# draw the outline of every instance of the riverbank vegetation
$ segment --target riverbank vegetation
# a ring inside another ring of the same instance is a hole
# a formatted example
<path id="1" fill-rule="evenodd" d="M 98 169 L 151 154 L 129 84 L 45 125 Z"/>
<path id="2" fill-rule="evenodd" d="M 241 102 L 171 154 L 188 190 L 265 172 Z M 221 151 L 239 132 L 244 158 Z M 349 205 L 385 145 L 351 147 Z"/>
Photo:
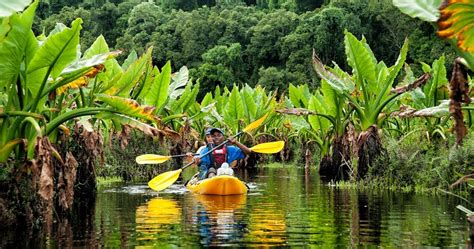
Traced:
<path id="1" fill-rule="evenodd" d="M 264 115 L 269 114 L 262 126 L 238 138 L 247 145 L 279 140 L 285 141 L 285 147 L 279 154 L 268 156 L 254 155 L 244 167 L 275 161 L 300 163 L 329 181 L 376 182 L 389 186 L 438 188 L 447 189 L 454 187 L 472 193 L 473 124 L 472 81 L 469 75 L 474 67 L 470 36 L 459 29 L 457 21 L 445 16 L 447 24 L 439 26 L 441 30 L 452 27 L 447 34 L 439 34 L 452 42 L 453 46 L 436 37 L 432 26 L 405 16 L 385 1 L 361 1 L 354 5 L 341 1 L 331 1 L 317 10 L 301 1 L 281 1 L 281 5 L 274 5 L 274 1 L 259 1 L 248 6 L 239 1 L 222 1 L 229 5 L 213 3 L 207 7 L 174 5 L 190 11 L 176 10 L 164 4 L 137 1 L 107 2 L 97 13 L 89 11 L 99 3 L 84 3 L 80 6 L 59 8 L 50 1 L 21 5 L 10 4 L 13 11 L 3 16 L 0 37 L 0 102 L 0 184 L 2 191 L 0 198 L 1 219 L 12 222 L 19 217 L 31 226 L 39 220 L 51 223 L 53 209 L 67 215 L 77 199 L 94 197 L 96 189 L 96 177 L 120 176 L 125 181 L 149 179 L 161 172 L 182 165 L 179 159 L 168 164 L 142 166 L 133 162 L 134 157 L 147 153 L 174 155 L 196 150 L 203 140 L 203 131 L 209 126 L 222 127 L 230 136 Z M 446 8 L 453 13 L 464 11 L 461 6 L 454 4 Z M 438 8 L 431 8 L 432 15 L 440 15 Z M 454 50 L 462 57 L 454 59 Z M 117 29 L 106 29 L 119 23 Z M 52 24 L 65 19 L 65 24 Z M 105 34 L 94 37 L 97 32 Z"/>

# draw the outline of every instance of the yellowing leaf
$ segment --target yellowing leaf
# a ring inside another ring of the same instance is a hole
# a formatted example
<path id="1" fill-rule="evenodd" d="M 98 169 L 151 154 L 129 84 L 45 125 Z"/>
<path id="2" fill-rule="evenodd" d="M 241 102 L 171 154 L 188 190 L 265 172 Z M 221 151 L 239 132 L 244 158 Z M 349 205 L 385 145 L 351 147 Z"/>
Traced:
<path id="1" fill-rule="evenodd" d="M 113 107 L 118 112 L 124 114 L 128 116 L 136 117 L 144 119 L 151 121 L 155 121 L 155 117 L 153 114 L 155 107 L 151 106 L 140 106 L 135 100 L 116 96 L 112 96 L 103 94 L 100 94 L 96 96 L 102 101 Z"/>
<path id="2" fill-rule="evenodd" d="M 104 67 L 104 64 L 100 64 L 93 67 L 88 71 L 87 71 L 85 75 L 61 87 L 57 88 L 57 95 L 61 94 L 65 92 L 69 89 L 75 89 L 88 85 L 88 79 L 90 78 L 94 78 L 99 72 L 103 71 Z"/>
<path id="3" fill-rule="evenodd" d="M 106 91 L 105 93 L 110 95 L 114 95 L 115 93 L 119 91 L 120 90 L 116 87 L 113 86 L 111 87 L 107 90 Z"/>
<path id="4" fill-rule="evenodd" d="M 462 50 L 470 52 L 474 52 L 474 2 L 471 0 L 448 0 L 446 5 L 441 6 L 441 15 L 438 21 L 438 25 L 439 31 L 437 32 L 438 36 L 444 38 L 453 39 L 457 39 L 457 46 Z"/>
<path id="5" fill-rule="evenodd" d="M 63 93 L 67 91 L 69 89 L 76 89 L 80 87 L 85 86 L 88 84 L 88 79 L 85 78 L 87 77 L 81 77 L 61 87 L 57 88 L 57 93 L 58 95 Z"/>

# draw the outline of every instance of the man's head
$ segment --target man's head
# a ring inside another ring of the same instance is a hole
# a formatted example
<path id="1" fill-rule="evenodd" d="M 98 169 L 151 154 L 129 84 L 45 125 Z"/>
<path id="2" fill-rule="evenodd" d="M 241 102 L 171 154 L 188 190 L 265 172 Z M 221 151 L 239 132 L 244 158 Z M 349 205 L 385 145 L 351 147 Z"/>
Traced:
<path id="1" fill-rule="evenodd" d="M 223 142 L 225 140 L 224 137 L 224 133 L 221 129 L 217 128 L 212 128 L 210 131 L 210 133 L 212 137 L 213 141 L 215 144 L 219 144 Z"/>
<path id="2" fill-rule="evenodd" d="M 205 135 L 206 143 L 213 143 L 213 141 L 211 133 L 212 128 L 207 128 L 205 131 Z"/>

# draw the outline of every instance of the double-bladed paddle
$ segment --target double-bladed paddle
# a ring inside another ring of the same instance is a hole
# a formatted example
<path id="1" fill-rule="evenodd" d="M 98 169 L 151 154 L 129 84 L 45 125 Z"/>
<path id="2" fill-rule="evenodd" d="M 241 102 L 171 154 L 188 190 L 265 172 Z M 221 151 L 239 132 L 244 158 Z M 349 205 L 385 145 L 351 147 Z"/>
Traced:
<path id="1" fill-rule="evenodd" d="M 145 154 L 136 157 L 136 162 L 139 164 L 160 164 L 165 162 L 171 159 L 172 158 L 176 158 L 183 157 L 187 156 L 187 154 L 183 154 L 177 155 L 168 156 L 152 154 Z M 192 154 L 195 155 L 199 155 L 197 154 Z"/>
<path id="2" fill-rule="evenodd" d="M 186 168 L 192 165 L 195 161 L 194 160 L 177 170 L 165 172 L 155 177 L 147 183 L 149 187 L 156 191 L 160 191 L 167 188 L 175 182 L 178 178 L 181 172 Z M 264 115 L 264 116 L 248 125 L 240 132 L 235 135 L 234 138 L 239 136 L 245 132 L 251 131 L 261 125 L 264 121 L 268 115 L 268 113 Z M 199 158 L 203 158 L 217 149 L 229 142 L 229 139 L 226 139 L 225 141 L 218 145 L 213 148 L 204 154 L 199 156 Z"/>
<path id="3" fill-rule="evenodd" d="M 187 154 L 183 154 L 177 155 L 167 156 L 152 154 L 146 154 L 136 157 L 136 162 L 139 164 L 160 164 L 165 162 L 173 158 L 183 157 L 187 156 Z M 276 141 L 274 142 L 269 142 L 256 145 L 249 149 L 253 152 L 267 154 L 271 154 L 276 153 L 282 150 L 284 146 L 284 141 Z M 199 154 L 194 154 L 195 156 Z"/>

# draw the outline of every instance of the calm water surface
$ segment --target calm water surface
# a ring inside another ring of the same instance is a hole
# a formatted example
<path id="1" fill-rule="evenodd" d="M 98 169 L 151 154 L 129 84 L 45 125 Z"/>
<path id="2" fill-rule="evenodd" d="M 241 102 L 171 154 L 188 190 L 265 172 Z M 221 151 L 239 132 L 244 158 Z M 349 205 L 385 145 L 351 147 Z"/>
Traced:
<path id="1" fill-rule="evenodd" d="M 131 247 L 156 248 L 212 246 L 254 246 L 261 247 L 274 246 L 315 247 L 334 248 L 363 247 L 375 245 L 385 248 L 444 247 L 464 248 L 468 247 L 469 227 L 464 214 L 455 208 L 458 204 L 467 205 L 455 197 L 447 196 L 430 196 L 415 194 L 400 194 L 387 191 L 379 192 L 369 192 L 337 188 L 321 182 L 316 174 L 305 176 L 304 170 L 293 168 L 264 168 L 249 177 L 243 176 L 251 189 L 248 195 L 236 196 L 207 196 L 190 194 L 182 185 L 173 185 L 163 192 L 158 193 L 149 189 L 146 185 L 125 185 L 101 188 L 92 208 L 83 210 L 66 225 L 58 227 L 46 241 L 46 246 L 61 247 Z"/>

